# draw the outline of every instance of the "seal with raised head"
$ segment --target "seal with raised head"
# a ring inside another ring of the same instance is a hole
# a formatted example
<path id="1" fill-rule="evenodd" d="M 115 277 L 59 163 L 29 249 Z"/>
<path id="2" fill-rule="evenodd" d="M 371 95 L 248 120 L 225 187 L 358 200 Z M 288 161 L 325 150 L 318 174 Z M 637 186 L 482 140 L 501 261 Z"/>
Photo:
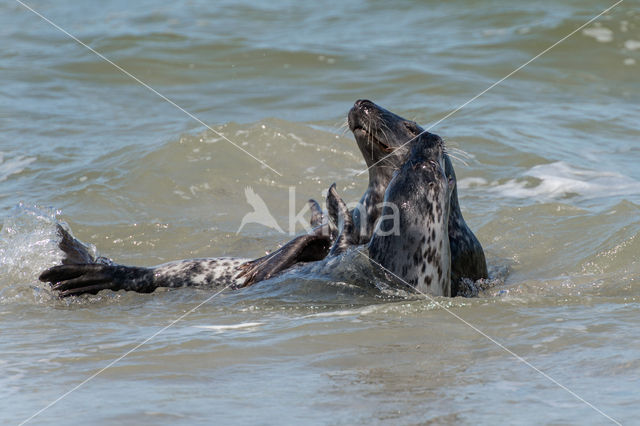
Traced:
<path id="1" fill-rule="evenodd" d="M 313 243 L 304 243 L 301 251 L 308 262 L 300 262 L 274 275 L 281 276 L 291 272 L 325 276 L 333 280 L 344 280 L 336 264 L 351 262 L 368 254 L 370 266 L 361 279 L 368 281 L 381 274 L 392 285 L 408 286 L 422 292 L 446 296 L 450 295 L 450 258 L 448 233 L 449 201 L 456 182 L 446 176 L 444 168 L 444 152 L 442 139 L 425 134 L 418 137 L 412 146 L 411 154 L 388 185 L 384 197 L 388 205 L 398 205 L 398 216 L 390 224 L 391 214 L 384 214 L 367 246 L 347 245 L 344 250 L 331 248 L 330 255 L 320 260 L 314 250 L 323 253 L 327 250 L 320 239 Z M 194 285 L 241 287 L 245 285 L 244 268 L 255 261 L 233 258 L 194 259 L 177 261 L 150 268 L 120 265 L 105 259 L 98 261 L 91 256 L 85 246 L 59 226 L 62 239 L 59 246 L 67 253 L 62 265 L 52 267 L 41 274 L 40 280 L 52 283 L 52 288 L 62 296 L 96 293 L 104 289 L 150 292 L 159 287 L 176 287 Z M 350 214 L 333 187 L 327 196 L 337 198 L 331 202 L 337 203 L 337 225 L 340 235 L 352 241 L 354 230 L 350 224 Z"/>
<path id="2" fill-rule="evenodd" d="M 386 190 L 394 174 L 406 161 L 411 148 L 417 140 L 419 135 L 435 139 L 441 139 L 437 135 L 427 132 L 414 121 L 408 120 L 383 108 L 368 100 L 357 100 L 348 114 L 348 125 L 354 136 L 367 165 L 369 178 L 368 186 L 359 203 L 351 212 L 353 233 L 348 243 L 367 244 L 382 212 L 383 199 Z M 451 252 L 451 267 L 452 295 L 456 297 L 460 286 L 468 287 L 464 281 L 474 282 L 489 277 L 484 252 L 480 243 L 463 218 L 458 199 L 457 187 L 454 187 L 451 199 L 448 230 Z M 286 246 L 270 255 L 273 260 L 265 259 L 261 262 L 248 266 L 249 275 L 257 276 L 274 273 L 282 270 L 281 265 L 286 264 L 288 267 L 297 262 L 296 253 Z M 313 237 L 301 236 L 299 244 L 303 244 L 303 240 L 316 242 L 320 235 L 328 235 L 329 246 L 333 244 L 338 236 L 334 227 L 330 233 L 325 232 L 328 228 L 317 227 L 312 231 Z M 446 175 L 453 180 L 457 179 L 450 157 L 445 152 L 444 163 Z M 341 236 L 340 240 L 344 250 L 345 238 Z M 311 199 L 312 205 L 318 206 L 316 202 Z"/>
<path id="3" fill-rule="evenodd" d="M 370 231 L 382 213 L 379 204 L 394 173 L 404 164 L 411 146 L 418 141 L 418 135 L 441 139 L 437 135 L 426 132 L 423 128 L 413 121 L 405 119 L 367 100 L 357 100 L 349 113 L 348 122 L 369 169 L 369 184 L 359 206 L 353 210 L 354 226 L 361 231 L 360 242 L 366 241 Z M 457 187 L 454 187 L 451 195 L 448 230 L 451 253 L 451 270 L 452 296 L 456 296 L 464 280 L 475 281 L 488 278 L 488 272 L 484 252 L 480 243 L 463 218 L 458 199 Z M 450 157 L 444 153 L 444 167 L 447 177 L 455 181 L 456 177 Z M 363 219 L 363 212 L 367 213 Z"/>

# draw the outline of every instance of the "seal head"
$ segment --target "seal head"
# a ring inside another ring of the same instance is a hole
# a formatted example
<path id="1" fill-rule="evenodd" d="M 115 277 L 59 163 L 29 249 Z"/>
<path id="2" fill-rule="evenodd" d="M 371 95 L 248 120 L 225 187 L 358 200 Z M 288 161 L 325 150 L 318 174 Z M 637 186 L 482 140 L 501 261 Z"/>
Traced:
<path id="1" fill-rule="evenodd" d="M 355 228 L 358 233 L 358 242 L 363 245 L 369 242 L 377 219 L 381 211 L 379 204 L 383 201 L 384 193 L 394 173 L 405 161 L 408 155 L 410 146 L 407 142 L 416 137 L 422 130 L 415 122 L 403 118 L 383 108 L 368 100 L 357 100 L 348 115 L 348 125 L 354 136 L 369 170 L 369 181 L 367 189 L 363 195 L 358 206 L 354 209 L 352 214 Z"/>

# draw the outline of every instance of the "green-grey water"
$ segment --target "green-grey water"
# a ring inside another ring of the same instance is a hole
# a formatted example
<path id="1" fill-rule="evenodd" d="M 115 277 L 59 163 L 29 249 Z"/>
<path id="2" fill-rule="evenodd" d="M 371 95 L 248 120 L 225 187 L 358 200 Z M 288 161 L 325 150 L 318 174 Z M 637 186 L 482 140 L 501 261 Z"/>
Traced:
<path id="1" fill-rule="evenodd" d="M 300 212 L 309 197 L 320 199 L 333 181 L 348 202 L 358 200 L 366 185 L 365 165 L 345 125 L 346 113 L 356 99 L 366 98 L 428 127 L 614 3 L 592 1 L 543 2 L 298 2 L 282 0 L 270 2 L 84 2 L 33 0 L 29 5 L 282 174 L 276 174 L 65 35 L 19 3 L 10 0 L 0 3 L 0 213 L 0 421 L 17 425 L 52 404 L 29 421 L 33 424 L 595 424 L 611 422 L 602 413 L 626 425 L 637 422 L 640 399 L 640 168 L 639 121 L 640 3 L 627 0 L 431 129 L 447 141 L 455 161 L 462 212 L 484 246 L 496 285 L 472 299 L 390 298 L 349 285 L 318 280 L 277 280 L 215 297 L 102 372 L 105 367 L 213 295 L 215 289 L 191 288 L 142 294 L 120 292 L 60 300 L 36 279 L 40 272 L 60 260 L 55 238 L 55 221 L 68 222 L 75 236 L 122 264 L 152 265 L 175 259 L 217 256 L 256 257 L 286 241 L 289 235 L 252 223 L 237 233 L 242 217 L 251 210 L 243 193 L 248 186 L 263 198 L 282 230 L 289 231 L 289 210 Z M 481 331 L 530 363 L 539 373 L 476 331 Z"/>

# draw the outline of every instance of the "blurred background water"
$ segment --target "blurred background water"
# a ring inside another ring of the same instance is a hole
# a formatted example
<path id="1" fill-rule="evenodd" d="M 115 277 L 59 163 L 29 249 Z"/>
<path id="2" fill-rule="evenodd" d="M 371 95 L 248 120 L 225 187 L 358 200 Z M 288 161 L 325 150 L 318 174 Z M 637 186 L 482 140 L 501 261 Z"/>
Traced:
<path id="1" fill-rule="evenodd" d="M 348 109 L 359 98 L 369 99 L 427 127 L 611 5 L 597 1 L 480 2 L 290 1 L 83 2 L 34 0 L 28 4 L 283 174 L 277 175 L 12 0 L 0 3 L 0 74 L 0 223 L 0 419 L 6 424 L 18 424 L 214 293 L 212 289 L 183 289 L 146 295 L 104 292 L 96 296 L 59 300 L 35 277 L 58 260 L 54 222 L 66 221 L 76 236 L 122 264 L 151 265 L 182 258 L 226 255 L 255 257 L 287 240 L 288 236 L 253 223 L 236 235 L 242 216 L 251 211 L 243 192 L 250 185 L 265 201 L 282 228 L 287 230 L 291 187 L 295 188 L 296 213 L 310 196 L 319 199 L 333 181 L 348 202 L 358 200 L 366 185 L 364 163 L 345 124 Z M 485 247 L 490 269 L 506 281 L 475 299 L 441 299 L 448 307 L 620 422 L 633 424 L 638 414 L 640 372 L 639 289 L 640 265 L 640 80 L 640 3 L 627 0 L 431 130 L 468 154 L 465 163 L 455 163 L 463 213 Z M 426 299 L 389 299 L 338 283 L 289 280 L 220 295 L 34 419 L 33 424 L 300 424 L 390 424 L 601 423 L 608 420 Z"/>

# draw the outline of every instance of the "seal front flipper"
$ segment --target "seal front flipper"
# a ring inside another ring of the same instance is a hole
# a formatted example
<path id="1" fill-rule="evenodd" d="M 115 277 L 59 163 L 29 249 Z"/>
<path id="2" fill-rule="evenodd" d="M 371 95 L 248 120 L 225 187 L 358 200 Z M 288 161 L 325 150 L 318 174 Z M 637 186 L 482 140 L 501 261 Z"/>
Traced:
<path id="1" fill-rule="evenodd" d="M 484 252 L 482 246 L 477 238 L 465 222 L 459 204 L 457 192 L 457 187 L 455 187 L 451 196 L 451 205 L 449 219 L 449 236 L 451 251 L 451 278 L 452 296 L 457 296 L 459 287 L 462 293 L 468 294 L 466 281 L 470 280 L 474 282 L 479 280 L 488 278 L 488 270 Z M 448 176 L 455 180 L 455 172 L 452 164 L 449 158 L 445 156 L 445 171 Z"/>
<path id="2" fill-rule="evenodd" d="M 59 292 L 60 297 L 84 294 L 96 294 L 100 291 L 107 289 L 115 291 L 120 290 L 135 291 L 145 293 L 153 292 L 157 286 L 154 282 L 154 274 L 152 269 L 140 267 L 132 267 L 120 265 L 92 263 L 94 264 L 66 264 L 55 266 L 43 272 L 39 277 L 40 281 L 51 283 L 52 289 Z"/>
<path id="3" fill-rule="evenodd" d="M 329 212 L 330 221 L 333 222 L 333 226 L 338 230 L 338 235 L 333 245 L 330 250 L 329 255 L 334 256 L 346 251 L 350 246 L 358 244 L 358 236 L 353 222 L 352 215 L 343 199 L 337 194 L 336 185 L 334 182 L 329 189 L 327 195 L 327 204 Z"/>
<path id="4" fill-rule="evenodd" d="M 246 279 L 243 283 L 236 287 L 245 287 L 270 278 L 297 263 L 302 262 L 308 262 L 322 260 L 327 254 L 331 245 L 331 237 L 322 233 L 315 234 L 306 234 L 295 238 L 279 249 L 263 257 L 247 262 L 238 268 L 243 271 L 236 277 Z"/>
<path id="5" fill-rule="evenodd" d="M 322 225 L 324 220 L 324 216 L 321 208 L 318 202 L 313 199 L 309 199 L 308 202 L 310 207 L 311 213 L 310 224 L 312 228 L 315 228 Z"/>
<path id="6" fill-rule="evenodd" d="M 310 224 L 315 227 L 309 234 L 298 236 L 277 250 L 263 257 L 248 262 L 239 268 L 243 271 L 236 277 L 245 280 L 239 287 L 245 287 L 270 278 L 292 266 L 297 263 L 304 262 L 318 261 L 323 259 L 328 255 L 334 241 L 338 238 L 338 224 L 341 223 L 342 217 L 348 216 L 350 222 L 350 214 L 345 204 L 337 194 L 334 183 L 328 190 L 326 202 L 328 212 L 326 218 L 317 201 L 310 199 L 309 203 L 312 214 Z"/>

